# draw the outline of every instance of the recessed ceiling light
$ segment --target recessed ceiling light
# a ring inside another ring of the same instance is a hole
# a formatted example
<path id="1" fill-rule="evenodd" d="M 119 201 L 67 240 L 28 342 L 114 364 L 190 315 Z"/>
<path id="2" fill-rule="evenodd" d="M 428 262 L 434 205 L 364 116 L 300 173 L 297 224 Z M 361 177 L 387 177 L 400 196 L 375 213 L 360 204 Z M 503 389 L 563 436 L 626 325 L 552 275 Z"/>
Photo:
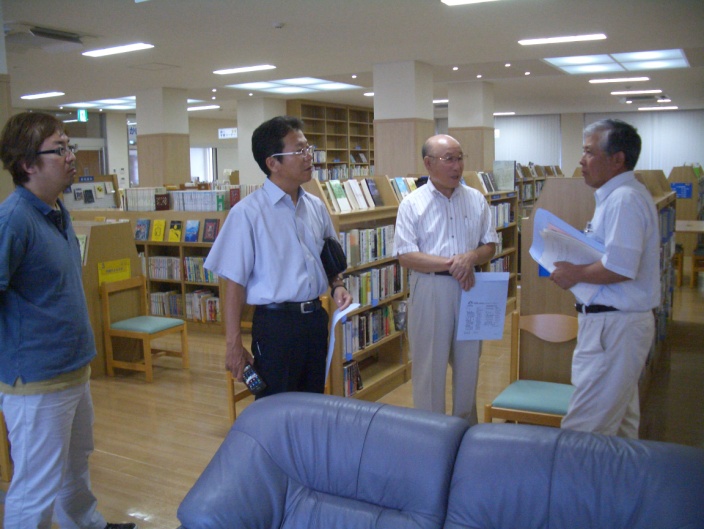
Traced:
<path id="1" fill-rule="evenodd" d="M 515 115 L 515 112 L 511 111 L 509 112 L 494 112 L 493 115 L 496 116 L 508 116 Z"/>
<path id="2" fill-rule="evenodd" d="M 153 48 L 155 46 L 145 43 L 135 43 L 133 44 L 123 45 L 119 46 L 83 52 L 82 55 L 92 57 L 99 57 L 125 53 Z"/>
<path id="3" fill-rule="evenodd" d="M 654 111 L 673 110 L 677 110 L 679 106 L 659 106 L 655 107 L 639 107 L 638 110 L 641 111 Z"/>
<path id="4" fill-rule="evenodd" d="M 304 77 L 302 78 L 297 78 L 277 80 L 265 82 L 258 82 L 227 85 L 228 88 L 264 91 L 264 92 L 286 94 L 316 92 L 339 90 L 358 89 L 362 87 L 344 83 L 337 83 L 315 78 Z"/>
<path id="5" fill-rule="evenodd" d="M 46 98 L 57 97 L 65 95 L 63 92 L 54 91 L 56 92 L 51 92 L 35 94 L 32 94 L 21 96 L 21 99 L 28 100 L 41 99 Z"/>
<path id="6" fill-rule="evenodd" d="M 356 73 L 355 75 L 354 73 L 351 77 L 353 78 L 351 79 L 356 79 L 357 77 Z"/>
<path id="7" fill-rule="evenodd" d="M 519 45 L 536 45 L 560 43 L 575 42 L 599 40 L 603 40 L 607 38 L 605 34 L 601 33 L 599 34 L 581 35 L 539 38 L 518 40 Z"/>
<path id="8" fill-rule="evenodd" d="M 599 79 L 592 79 L 588 82 L 594 84 L 609 83 L 618 83 L 635 82 L 639 82 L 648 81 L 651 79 L 648 77 L 627 77 L 623 78 L 619 78 Z"/>
<path id="9" fill-rule="evenodd" d="M 495 1 L 497 0 L 440 0 L 445 4 L 449 6 L 454 6 L 474 4 Z"/>
<path id="10" fill-rule="evenodd" d="M 511 63 L 507 63 L 506 62 L 505 67 L 507 67 L 507 68 L 511 66 Z"/>
<path id="11" fill-rule="evenodd" d="M 458 71 L 459 69 L 459 67 L 455 66 L 451 69 L 454 71 Z"/>
<path id="12" fill-rule="evenodd" d="M 655 94 L 659 94 L 663 91 L 659 89 L 653 89 L 651 90 L 635 90 L 613 91 L 612 90 L 611 95 L 638 95 Z"/>
<path id="13" fill-rule="evenodd" d="M 478 74 L 476 77 L 479 79 L 480 78 L 482 78 L 482 74 Z"/>
<path id="14" fill-rule="evenodd" d="M 525 74 L 525 76 L 529 76 L 531 73 L 532 72 L 526 71 Z"/>
<path id="15" fill-rule="evenodd" d="M 202 105 L 204 106 L 199 106 L 191 107 L 187 108 L 187 111 L 192 111 L 213 110 L 218 109 L 221 107 L 218 105 Z"/>
<path id="16" fill-rule="evenodd" d="M 566 57 L 546 58 L 542 60 L 569 74 L 600 73 L 607 72 L 673 68 L 685 68 L 690 67 L 682 50 L 661 50 L 658 51 L 593 55 Z"/>
<path id="17" fill-rule="evenodd" d="M 217 90 L 218 89 L 214 88 L 211 90 L 213 93 L 217 92 Z"/>
<path id="18" fill-rule="evenodd" d="M 251 72 L 256 71 L 260 71 L 274 69 L 276 68 L 276 66 L 270 65 L 264 64 L 266 65 L 257 65 L 253 66 L 232 68 L 213 71 L 214 74 L 223 75 L 227 75 L 231 74 Z"/>

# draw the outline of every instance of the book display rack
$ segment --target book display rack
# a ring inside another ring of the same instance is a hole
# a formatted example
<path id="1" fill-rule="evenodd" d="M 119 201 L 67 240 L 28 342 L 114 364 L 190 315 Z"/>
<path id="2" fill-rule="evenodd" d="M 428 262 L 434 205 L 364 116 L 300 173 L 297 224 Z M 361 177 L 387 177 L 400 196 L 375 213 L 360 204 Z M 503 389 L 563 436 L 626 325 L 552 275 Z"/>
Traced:
<path id="1" fill-rule="evenodd" d="M 667 183 L 676 194 L 677 199 L 677 220 L 704 220 L 704 173 L 700 164 L 673 167 L 667 179 Z M 696 234 L 678 233 L 676 237 L 677 243 L 682 245 L 685 256 L 690 257 L 698 245 L 702 243 L 701 237 Z"/>
<path id="2" fill-rule="evenodd" d="M 302 100 L 288 100 L 287 105 L 287 114 L 303 119 L 305 125 L 304 132 L 310 145 L 317 147 L 314 156 L 314 178 L 320 181 L 329 180 L 346 180 L 350 178 L 374 175 L 374 152 L 373 109 L 338 105 L 330 105 L 318 102 Z"/>

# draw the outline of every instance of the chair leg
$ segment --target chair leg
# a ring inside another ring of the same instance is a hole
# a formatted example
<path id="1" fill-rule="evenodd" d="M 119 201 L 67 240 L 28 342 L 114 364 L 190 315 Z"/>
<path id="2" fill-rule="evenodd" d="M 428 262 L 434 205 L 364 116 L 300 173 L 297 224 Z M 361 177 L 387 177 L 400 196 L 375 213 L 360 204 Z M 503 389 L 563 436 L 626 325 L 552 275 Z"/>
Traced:
<path id="1" fill-rule="evenodd" d="M 108 333 L 104 333 L 105 357 L 106 368 L 106 372 L 107 376 L 114 377 L 114 372 L 113 363 L 114 359 L 113 355 L 112 338 Z"/>
<path id="2" fill-rule="evenodd" d="M 484 413 L 484 421 L 485 423 L 489 423 L 493 422 L 493 420 L 491 408 L 491 404 L 485 404 Z"/>
<path id="3" fill-rule="evenodd" d="M 151 343 L 149 339 L 142 340 L 143 348 L 144 359 L 145 369 L 145 377 L 147 382 L 153 382 L 153 373 L 152 352 Z"/>
<path id="4" fill-rule="evenodd" d="M 182 367 L 187 370 L 190 366 L 188 345 L 187 334 L 185 327 L 181 332 Z"/>
<path id="5" fill-rule="evenodd" d="M 0 410 L 0 480 L 7 482 L 11 481 L 12 475 L 12 465 L 10 455 L 10 449 L 8 432 L 4 418 L 4 416 Z"/>
<path id="6" fill-rule="evenodd" d="M 229 413 L 230 419 L 233 424 L 236 419 L 236 409 L 235 386 L 235 380 L 230 371 L 228 370 L 226 374 L 227 388 L 227 394 Z"/>

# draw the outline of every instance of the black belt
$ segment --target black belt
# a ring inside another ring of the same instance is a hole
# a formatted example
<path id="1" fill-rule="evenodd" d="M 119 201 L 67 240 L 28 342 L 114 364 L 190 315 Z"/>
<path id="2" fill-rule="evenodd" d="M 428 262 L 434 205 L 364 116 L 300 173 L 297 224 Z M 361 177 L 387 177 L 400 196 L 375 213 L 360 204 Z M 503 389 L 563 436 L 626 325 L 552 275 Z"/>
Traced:
<path id="1" fill-rule="evenodd" d="M 443 271 L 439 272 L 435 272 L 431 273 L 431 275 L 442 276 L 451 276 L 452 274 L 448 271 Z"/>
<path id="2" fill-rule="evenodd" d="M 302 302 L 290 302 L 272 303 L 265 305 L 257 305 L 257 308 L 295 312 L 306 314 L 312 313 L 322 308 L 322 302 L 318 299 Z"/>
<path id="3" fill-rule="evenodd" d="M 617 311 L 620 310 L 612 306 L 598 305 L 584 305 L 580 303 L 576 303 L 575 306 L 577 312 L 585 314 Z"/>

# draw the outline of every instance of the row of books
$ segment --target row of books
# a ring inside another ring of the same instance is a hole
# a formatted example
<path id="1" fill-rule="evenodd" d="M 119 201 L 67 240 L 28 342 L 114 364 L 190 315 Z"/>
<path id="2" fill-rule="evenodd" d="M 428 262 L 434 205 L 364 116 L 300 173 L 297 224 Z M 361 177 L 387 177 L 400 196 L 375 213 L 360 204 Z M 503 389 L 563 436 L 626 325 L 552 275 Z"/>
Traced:
<path id="1" fill-rule="evenodd" d="M 148 277 L 152 279 L 169 280 L 181 280 L 181 273 L 180 258 L 178 257 L 158 256 L 156 257 L 149 257 L 148 262 Z"/>
<path id="2" fill-rule="evenodd" d="M 499 202 L 499 203 L 490 205 L 490 209 L 492 216 L 493 222 L 495 227 L 500 228 L 508 226 L 513 220 L 511 208 L 511 204 L 507 202 Z"/>
<path id="3" fill-rule="evenodd" d="M 150 293 L 150 314 L 160 316 L 166 316 L 183 318 L 183 299 L 180 293 L 174 290 L 164 292 L 154 292 Z"/>
<path id="4" fill-rule="evenodd" d="M 510 256 L 505 256 L 492 260 L 490 263 L 490 272 L 510 272 Z"/>
<path id="5" fill-rule="evenodd" d="M 342 181 L 338 180 L 330 180 L 326 182 L 321 182 L 321 186 L 325 195 L 335 212 L 344 213 L 360 210 L 372 209 L 378 206 L 383 206 L 384 204 L 378 189 L 373 178 L 365 178 L 361 179 L 351 179 Z"/>
<path id="6" fill-rule="evenodd" d="M 417 184 L 415 178 L 411 177 L 405 177 L 397 176 L 399 177 L 390 178 L 389 181 L 399 203 L 409 194 L 413 191 L 417 189 Z"/>
<path id="7" fill-rule="evenodd" d="M 199 289 L 195 291 L 186 293 L 185 297 L 186 303 L 186 319 L 206 323 L 222 322 L 219 298 L 212 291 L 205 289 Z"/>
<path id="8" fill-rule="evenodd" d="M 486 194 L 494 193 L 500 191 L 494 175 L 492 172 L 477 172 L 478 178 L 479 176 L 479 181 L 482 186 L 482 191 Z"/>
<path id="9" fill-rule="evenodd" d="M 356 228 L 341 233 L 340 238 L 341 244 L 345 253 L 349 267 L 354 267 L 380 259 L 393 257 L 394 248 L 394 241 L 395 225 L 387 225 L 374 228 L 360 229 Z"/>
<path id="10" fill-rule="evenodd" d="M 127 188 L 124 190 L 125 194 L 125 209 L 129 211 L 157 211 L 156 200 L 156 195 L 163 195 L 168 193 L 165 187 L 144 187 L 142 188 Z"/>
<path id="11" fill-rule="evenodd" d="M 189 282 L 206 283 L 210 283 L 217 284 L 219 280 L 218 274 L 204 268 L 205 257 L 191 256 L 186 256 L 183 258 L 184 264 L 185 276 L 185 280 Z"/>
<path id="12" fill-rule="evenodd" d="M 200 242 L 210 243 L 214 242 L 219 232 L 220 223 L 220 219 L 205 219 L 202 234 L 200 234 L 200 221 L 196 219 L 185 221 L 185 231 L 183 228 L 183 221 L 179 220 L 170 220 L 167 238 L 166 219 L 150 219 L 144 218 L 135 220 L 135 229 L 134 238 L 139 241 L 174 242 L 199 242 L 199 234 L 201 235 Z"/>
<path id="13" fill-rule="evenodd" d="M 348 361 L 351 360 L 355 352 L 362 350 L 396 331 L 393 309 L 390 305 L 385 305 L 360 314 L 356 314 L 349 317 L 342 326 L 343 338 L 343 351 L 344 359 Z"/>
<path id="14" fill-rule="evenodd" d="M 344 396 L 348 397 L 354 395 L 359 390 L 363 389 L 363 383 L 358 362 L 354 359 L 343 364 L 343 382 Z"/>
<path id="15" fill-rule="evenodd" d="M 262 184 L 232 184 L 223 182 L 215 184 L 216 188 L 207 190 L 203 189 L 171 190 L 164 187 L 153 187 L 131 188 L 125 189 L 125 209 L 129 211 L 159 211 L 163 210 L 192 211 L 227 211 L 243 198 L 262 186 Z"/>
<path id="16" fill-rule="evenodd" d="M 370 269 L 363 272 L 349 274 L 345 276 L 343 280 L 345 287 L 351 295 L 354 302 L 363 305 L 367 305 L 376 306 L 378 302 L 403 291 L 405 282 L 402 266 L 397 262 L 384 266 Z"/>
<path id="17" fill-rule="evenodd" d="M 169 191 L 170 205 L 170 209 L 178 211 L 224 211 L 230 209 L 232 205 L 231 198 L 229 190 L 179 190 L 179 191 Z M 237 189 L 238 193 L 237 200 L 239 200 L 239 189 Z"/>

